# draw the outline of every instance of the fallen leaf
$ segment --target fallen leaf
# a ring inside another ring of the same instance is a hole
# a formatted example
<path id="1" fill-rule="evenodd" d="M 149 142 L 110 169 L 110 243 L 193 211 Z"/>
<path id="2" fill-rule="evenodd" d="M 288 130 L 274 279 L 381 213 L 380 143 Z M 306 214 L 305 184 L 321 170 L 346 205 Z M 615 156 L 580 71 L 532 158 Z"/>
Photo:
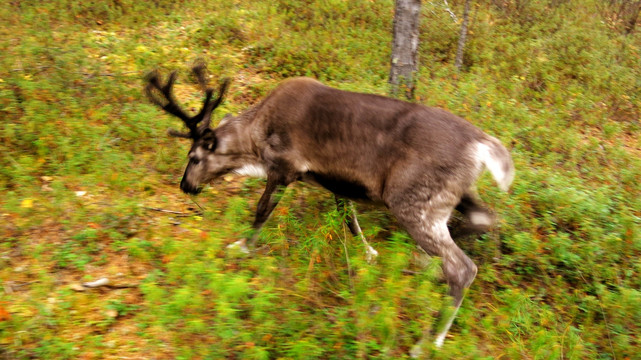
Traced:
<path id="1" fill-rule="evenodd" d="M 0 321 L 6 321 L 10 319 L 11 317 L 10 313 L 1 305 L 0 306 Z"/>
<path id="2" fill-rule="evenodd" d="M 106 314 L 108 317 L 115 318 L 118 316 L 118 311 L 113 309 L 108 309 L 106 312 Z"/>
<path id="3" fill-rule="evenodd" d="M 73 283 L 75 284 L 71 284 L 70 287 L 72 290 L 80 292 L 86 290 L 85 287 L 78 283 Z"/>
<path id="4" fill-rule="evenodd" d="M 33 206 L 34 201 L 35 200 L 27 198 L 29 199 L 24 199 L 21 203 L 21 208 L 32 208 Z"/>
<path id="5" fill-rule="evenodd" d="M 109 284 L 109 279 L 107 278 L 101 278 L 97 280 L 92 282 L 83 283 L 82 286 L 92 288 L 103 286 Z"/>

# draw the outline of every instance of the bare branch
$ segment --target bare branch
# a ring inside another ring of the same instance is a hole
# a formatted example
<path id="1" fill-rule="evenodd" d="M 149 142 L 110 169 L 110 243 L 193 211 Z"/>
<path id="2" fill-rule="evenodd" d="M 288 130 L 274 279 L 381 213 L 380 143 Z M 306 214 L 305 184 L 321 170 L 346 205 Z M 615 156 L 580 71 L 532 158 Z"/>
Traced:
<path id="1" fill-rule="evenodd" d="M 450 9 L 449 4 L 447 0 L 444 0 L 445 10 L 445 11 L 449 13 L 451 18 L 452 18 L 454 22 L 458 22 L 458 19 L 455 13 Z"/>

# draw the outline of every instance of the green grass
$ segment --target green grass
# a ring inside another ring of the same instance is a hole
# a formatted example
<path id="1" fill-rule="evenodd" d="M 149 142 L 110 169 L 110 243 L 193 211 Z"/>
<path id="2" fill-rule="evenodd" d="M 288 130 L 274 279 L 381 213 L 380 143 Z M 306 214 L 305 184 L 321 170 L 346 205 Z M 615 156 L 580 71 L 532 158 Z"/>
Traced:
<path id="1" fill-rule="evenodd" d="M 425 328 L 433 327 L 438 310 L 448 301 L 437 258 L 421 269 L 413 242 L 384 210 L 359 207 L 362 228 L 380 254 L 377 264 L 367 264 L 363 245 L 344 228 L 329 193 L 303 184 L 290 187 L 262 232 L 257 255 L 248 257 L 225 248 L 248 231 L 264 182 L 234 177 L 218 180 L 196 199 L 185 196 L 178 188 L 189 143 L 166 136 L 166 130 L 181 125 L 143 98 L 144 74 L 155 68 L 180 71 L 177 93 L 187 107 L 198 106 L 201 94 L 190 82 L 187 70 L 196 59 L 205 59 L 214 78 L 232 77 L 231 90 L 214 121 L 257 102 L 285 77 L 309 75 L 341 89 L 387 94 L 393 8 L 393 1 L 169 1 L 141 2 L 128 0 L 83 2 L 57 0 L 38 3 L 9 1 L 0 4 L 0 266 L 0 357 L 10 359 L 44 358 L 271 359 L 405 358 Z M 453 65 L 458 29 L 441 2 L 423 2 L 417 102 L 450 109 L 503 141 L 512 151 L 518 174 L 509 195 L 498 191 L 487 174 L 479 182 L 480 195 L 499 215 L 499 225 L 486 235 L 459 244 L 480 267 L 443 349 L 427 349 L 430 359 L 639 359 L 641 324 L 641 123 L 641 36 L 636 31 L 626 36 L 621 18 L 599 1 L 486 1 L 474 3 L 463 71 L 457 72 Z M 77 284 L 107 276 L 113 287 L 76 292 Z M 463 3 L 449 2 L 460 18 Z"/>

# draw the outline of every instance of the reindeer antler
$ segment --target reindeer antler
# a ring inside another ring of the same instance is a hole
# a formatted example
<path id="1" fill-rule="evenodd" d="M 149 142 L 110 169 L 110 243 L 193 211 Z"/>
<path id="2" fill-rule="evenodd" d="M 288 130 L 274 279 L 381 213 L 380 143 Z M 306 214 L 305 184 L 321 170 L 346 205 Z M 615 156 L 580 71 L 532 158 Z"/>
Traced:
<path id="1" fill-rule="evenodd" d="M 175 71 L 170 74 L 166 84 L 162 85 L 161 76 L 157 70 L 152 71 L 147 77 L 148 83 L 145 89 L 147 95 L 151 101 L 161 107 L 167 112 L 181 119 L 190 131 L 186 133 L 180 132 L 173 130 L 169 130 L 169 135 L 177 137 L 196 139 L 201 136 L 205 129 L 209 128 L 211 120 L 211 114 L 215 108 L 219 106 L 228 87 L 230 82 L 229 78 L 225 78 L 222 82 L 219 89 L 217 98 L 211 102 L 214 90 L 207 85 L 206 75 L 206 66 L 202 63 L 198 63 L 192 69 L 197 78 L 198 82 L 203 89 L 206 95 L 201 110 L 194 116 L 190 116 L 185 113 L 175 99 L 172 92 L 172 88 L 177 76 Z M 163 97 L 157 96 L 154 90 L 157 90 Z M 198 124 L 202 122 L 200 126 Z"/>

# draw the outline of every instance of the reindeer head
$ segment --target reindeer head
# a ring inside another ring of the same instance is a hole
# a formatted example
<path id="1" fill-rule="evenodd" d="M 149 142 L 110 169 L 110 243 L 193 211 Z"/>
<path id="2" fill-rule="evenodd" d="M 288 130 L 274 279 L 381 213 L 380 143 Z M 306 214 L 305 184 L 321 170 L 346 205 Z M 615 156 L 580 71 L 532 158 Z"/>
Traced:
<path id="1" fill-rule="evenodd" d="M 189 161 L 180 185 L 181 190 L 189 194 L 198 194 L 201 190 L 201 184 L 205 183 L 232 170 L 235 166 L 231 166 L 229 156 L 217 154 L 218 140 L 215 129 L 210 128 L 211 116 L 212 112 L 221 102 L 229 84 L 229 79 L 224 79 L 220 86 L 217 98 L 212 100 L 214 90 L 208 86 L 205 74 L 206 69 L 202 63 L 191 68 L 205 93 L 205 98 L 201 109 L 195 116 L 190 116 L 182 110 L 176 101 L 172 93 L 172 88 L 176 78 L 176 72 L 171 72 L 166 84 L 162 85 L 161 75 L 155 70 L 147 76 L 148 83 L 145 90 L 148 97 L 167 112 L 181 119 L 189 130 L 188 132 L 180 132 L 173 130 L 169 130 L 169 135 L 176 137 L 192 139 L 193 143 L 188 155 Z"/>

